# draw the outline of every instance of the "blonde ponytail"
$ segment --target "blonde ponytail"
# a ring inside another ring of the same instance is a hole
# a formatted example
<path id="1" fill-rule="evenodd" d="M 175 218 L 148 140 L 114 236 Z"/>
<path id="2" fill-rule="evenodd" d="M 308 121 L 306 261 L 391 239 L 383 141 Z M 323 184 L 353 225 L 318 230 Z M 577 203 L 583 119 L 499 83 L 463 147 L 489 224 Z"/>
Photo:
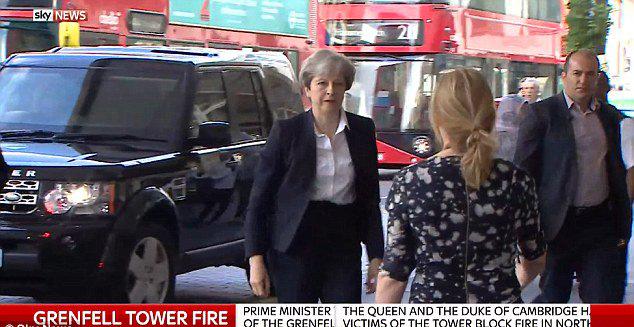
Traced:
<path id="1" fill-rule="evenodd" d="M 493 97 L 487 83 L 480 73 L 472 69 L 459 68 L 443 74 L 440 79 L 433 94 L 430 113 L 430 119 L 437 139 L 442 142 L 441 128 L 451 141 L 450 146 L 456 151 L 463 154 L 461 161 L 461 171 L 468 187 L 478 189 L 489 176 L 492 168 L 494 155 L 497 148 L 497 142 L 492 133 L 495 121 L 495 113 Z"/>

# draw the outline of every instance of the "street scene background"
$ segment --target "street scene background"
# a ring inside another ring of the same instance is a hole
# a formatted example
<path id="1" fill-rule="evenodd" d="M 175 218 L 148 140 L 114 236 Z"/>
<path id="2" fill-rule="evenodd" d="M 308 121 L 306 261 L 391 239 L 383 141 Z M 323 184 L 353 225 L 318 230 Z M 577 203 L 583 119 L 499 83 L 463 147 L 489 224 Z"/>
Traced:
<path id="1" fill-rule="evenodd" d="M 176 283 L 175 302 L 180 303 L 263 303 L 276 302 L 275 298 L 260 299 L 252 295 L 246 277 L 244 269 L 224 266 L 207 268 L 177 276 Z M 634 248 L 631 242 L 628 254 L 628 284 L 623 303 L 634 303 L 634 265 Z M 381 203 L 384 231 L 387 220 L 387 213 L 384 208 L 385 201 L 392 183 L 391 178 L 395 171 L 384 170 L 381 174 L 382 180 L 380 181 Z M 36 299 L 29 297 L 0 296 L 0 303 L 39 303 Z M 525 302 L 529 302 L 539 294 L 537 279 L 524 290 L 522 295 Z M 576 284 L 570 302 L 575 303 L 581 303 Z M 374 295 L 363 294 L 363 303 L 374 303 Z M 409 286 L 403 298 L 404 303 L 408 303 L 409 293 Z M 365 256 L 361 267 L 366 268 Z"/>

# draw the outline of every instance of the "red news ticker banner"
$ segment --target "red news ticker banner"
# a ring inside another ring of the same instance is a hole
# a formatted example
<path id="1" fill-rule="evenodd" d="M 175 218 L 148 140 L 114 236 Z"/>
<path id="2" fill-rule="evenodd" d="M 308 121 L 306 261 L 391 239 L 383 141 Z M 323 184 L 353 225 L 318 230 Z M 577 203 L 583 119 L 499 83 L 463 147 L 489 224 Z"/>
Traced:
<path id="1" fill-rule="evenodd" d="M 38 326 L 57 327 L 92 326 L 120 327 L 133 326 L 190 326 L 233 327 L 238 325 L 248 327 L 299 327 L 318 326 L 322 327 L 349 326 L 355 327 L 370 326 L 401 327 L 562 327 L 634 327 L 634 305 L 579 305 L 571 311 L 569 305 L 565 311 L 546 311 L 558 316 L 556 320 L 541 319 L 535 316 L 537 306 L 562 308 L 567 305 L 369 305 L 289 305 L 245 304 L 235 305 L 187 304 L 143 305 L 121 304 L 0 304 L 0 327 L 34 327 Z M 590 319 L 576 319 L 574 315 L 583 314 L 583 308 L 590 310 Z M 524 316 L 519 312 L 534 312 L 529 316 Z M 506 312 L 502 317 L 495 312 Z"/>
<path id="2" fill-rule="evenodd" d="M 32 305 L 22 304 L 0 304 L 0 327 L 26 327 L 47 326 L 51 327 L 90 326 L 124 327 L 129 326 L 189 326 L 236 327 L 236 306 L 232 304 L 221 305 L 189 304 L 136 305 L 128 304 L 39 304 Z"/>
<path id="3" fill-rule="evenodd" d="M 634 327 L 634 305 L 630 304 L 600 305 L 600 304 L 590 306 L 591 327 Z"/>

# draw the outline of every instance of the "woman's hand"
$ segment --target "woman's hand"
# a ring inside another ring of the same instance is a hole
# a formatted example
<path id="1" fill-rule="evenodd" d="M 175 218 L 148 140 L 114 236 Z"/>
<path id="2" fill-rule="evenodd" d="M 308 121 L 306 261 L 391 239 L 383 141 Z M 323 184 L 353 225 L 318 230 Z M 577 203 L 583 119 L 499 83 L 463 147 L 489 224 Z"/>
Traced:
<path id="1" fill-rule="evenodd" d="M 378 283 L 377 290 L 375 298 L 375 303 L 401 303 L 407 285 L 407 281 L 399 281 L 390 277 L 386 272 L 382 272 L 378 279 Z"/>
<path id="2" fill-rule="evenodd" d="M 366 293 L 369 294 L 374 293 L 376 290 L 378 273 L 379 271 L 379 267 L 382 263 L 382 259 L 374 258 L 370 262 L 368 267 L 365 286 L 366 286 Z"/>
<path id="3" fill-rule="evenodd" d="M 546 256 L 545 254 L 534 260 L 530 261 L 523 257 L 520 257 L 520 261 L 516 263 L 516 275 L 520 284 L 521 289 L 523 289 L 535 279 L 544 269 L 545 265 L 545 260 Z"/>
<path id="4" fill-rule="evenodd" d="M 255 255 L 249 258 L 250 274 L 250 280 L 249 280 L 252 290 L 253 294 L 259 297 L 268 297 L 270 293 L 270 280 L 266 266 L 262 255 Z"/>

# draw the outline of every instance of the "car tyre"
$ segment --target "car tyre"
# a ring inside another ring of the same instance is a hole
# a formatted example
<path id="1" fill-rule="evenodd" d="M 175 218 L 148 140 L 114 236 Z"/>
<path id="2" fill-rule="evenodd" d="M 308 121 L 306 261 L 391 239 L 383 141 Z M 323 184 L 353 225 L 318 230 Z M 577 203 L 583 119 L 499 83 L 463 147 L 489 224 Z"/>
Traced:
<path id="1" fill-rule="evenodd" d="M 119 254 L 122 264 L 116 275 L 119 283 L 112 283 L 114 293 L 113 298 L 114 302 L 137 303 L 161 303 L 170 302 L 174 297 L 175 279 L 176 247 L 171 234 L 163 227 L 155 224 L 147 223 L 140 226 L 132 242 L 121 248 Z"/>

